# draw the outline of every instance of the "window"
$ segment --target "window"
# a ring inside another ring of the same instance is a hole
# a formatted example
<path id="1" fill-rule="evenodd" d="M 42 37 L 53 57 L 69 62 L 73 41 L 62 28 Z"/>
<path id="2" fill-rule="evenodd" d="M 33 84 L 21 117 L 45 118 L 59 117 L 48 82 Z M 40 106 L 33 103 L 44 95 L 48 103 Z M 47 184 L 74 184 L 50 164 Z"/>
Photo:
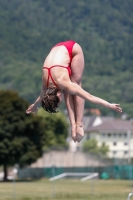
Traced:
<path id="1" fill-rule="evenodd" d="M 111 135 L 112 134 L 108 133 L 108 137 L 111 137 Z"/>
<path id="2" fill-rule="evenodd" d="M 124 145 L 128 145 L 127 141 L 126 143 L 125 141 Z"/>
<path id="3" fill-rule="evenodd" d="M 124 154 L 127 154 L 128 152 L 129 151 L 124 151 Z"/>
<path id="4" fill-rule="evenodd" d="M 118 151 L 113 151 L 114 156 L 117 152 Z"/>
<path id="5" fill-rule="evenodd" d="M 113 136 L 116 137 L 116 133 L 114 133 Z"/>
<path id="6" fill-rule="evenodd" d="M 88 133 L 86 139 L 89 140 L 90 139 L 90 135 Z"/>
<path id="7" fill-rule="evenodd" d="M 102 133 L 102 137 L 105 137 L 105 133 Z"/>
<path id="8" fill-rule="evenodd" d="M 118 144 L 115 142 L 112 144 L 115 146 Z"/>
<path id="9" fill-rule="evenodd" d="M 127 133 L 124 133 L 124 137 L 127 137 Z"/>
<path id="10" fill-rule="evenodd" d="M 119 133 L 119 137 L 123 136 L 121 135 L 123 134 Z"/>

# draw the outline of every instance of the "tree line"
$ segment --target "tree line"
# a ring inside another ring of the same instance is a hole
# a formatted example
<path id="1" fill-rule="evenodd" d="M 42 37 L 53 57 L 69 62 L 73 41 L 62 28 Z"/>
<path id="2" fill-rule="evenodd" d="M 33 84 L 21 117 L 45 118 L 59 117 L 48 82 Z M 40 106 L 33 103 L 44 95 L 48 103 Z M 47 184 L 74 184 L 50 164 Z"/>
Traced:
<path id="1" fill-rule="evenodd" d="M 132 93 L 133 87 L 133 83 L 132 74 L 133 70 L 132 66 L 133 52 L 133 11 L 133 1 L 131 0 L 123 1 L 125 0 L 103 0 L 99 1 L 83 0 L 64 1 L 56 0 L 43 1 L 31 0 L 27 1 L 8 0 L 4 1 L 0 1 L 0 74 L 0 89 L 13 89 L 19 91 L 21 96 L 31 102 L 33 102 L 39 93 L 41 81 L 41 72 L 44 59 L 52 46 L 61 41 L 72 39 L 78 42 L 83 48 L 85 59 L 85 71 L 83 77 L 83 87 L 90 93 L 105 99 L 111 102 L 121 103 L 124 113 L 127 113 L 129 118 L 133 117 L 133 97 Z M 105 108 L 99 107 L 103 115 L 115 115 L 115 113 L 110 111 Z M 86 108 L 93 107 L 98 107 L 87 102 L 86 104 Z M 63 104 L 62 109 L 65 108 Z"/>

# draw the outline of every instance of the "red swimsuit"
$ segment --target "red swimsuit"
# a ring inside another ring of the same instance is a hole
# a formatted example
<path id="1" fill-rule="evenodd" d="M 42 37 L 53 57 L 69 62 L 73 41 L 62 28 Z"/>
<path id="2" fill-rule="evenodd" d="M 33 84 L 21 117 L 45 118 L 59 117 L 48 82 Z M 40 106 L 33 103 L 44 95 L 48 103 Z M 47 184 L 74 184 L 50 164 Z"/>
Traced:
<path id="1" fill-rule="evenodd" d="M 54 81 L 54 80 L 51 73 L 51 69 L 54 67 L 59 67 L 66 68 L 68 71 L 70 77 L 71 75 L 71 70 L 70 66 L 71 68 L 72 54 L 72 50 L 75 43 L 75 41 L 72 40 L 68 41 L 59 43 L 53 47 L 64 45 L 62 46 L 65 46 L 68 51 L 70 59 L 70 61 L 67 67 L 59 65 L 55 65 L 50 67 L 51 68 L 45 67 L 43 67 L 43 69 L 47 69 L 48 70 L 48 74 L 47 87 L 48 87 L 49 82 L 49 78 L 51 78 L 55 86 L 58 87 Z"/>

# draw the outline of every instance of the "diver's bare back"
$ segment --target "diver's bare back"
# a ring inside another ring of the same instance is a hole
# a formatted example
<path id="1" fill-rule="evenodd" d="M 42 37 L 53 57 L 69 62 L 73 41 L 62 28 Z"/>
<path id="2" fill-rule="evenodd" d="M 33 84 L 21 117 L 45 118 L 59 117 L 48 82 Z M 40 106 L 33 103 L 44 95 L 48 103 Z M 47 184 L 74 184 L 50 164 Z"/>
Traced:
<path id="1" fill-rule="evenodd" d="M 48 70 L 44 68 L 44 67 L 51 68 L 52 66 L 56 66 L 51 69 L 51 73 L 53 78 L 56 84 L 57 82 L 57 85 L 60 78 L 61 80 L 64 76 L 68 76 L 68 74 L 67 69 L 66 69 L 62 67 L 60 67 L 61 66 L 67 67 L 69 65 L 70 61 L 69 55 L 67 50 L 65 46 L 61 45 L 63 46 L 57 46 L 52 48 L 52 49 L 46 58 L 44 62 L 43 68 L 43 76 L 45 83 L 47 82 L 48 74 Z M 50 78 L 49 80 L 49 87 L 52 86 L 53 86 L 53 82 Z M 59 67 L 58 66 L 59 64 Z"/>

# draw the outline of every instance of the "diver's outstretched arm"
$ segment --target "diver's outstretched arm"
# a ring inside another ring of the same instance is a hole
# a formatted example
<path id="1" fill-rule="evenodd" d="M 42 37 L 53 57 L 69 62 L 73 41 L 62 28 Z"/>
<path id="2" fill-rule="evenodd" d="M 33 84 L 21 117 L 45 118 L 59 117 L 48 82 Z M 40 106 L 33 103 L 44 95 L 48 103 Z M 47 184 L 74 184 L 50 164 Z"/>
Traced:
<path id="1" fill-rule="evenodd" d="M 62 82 L 62 87 L 61 85 L 62 89 L 63 89 L 67 92 L 73 95 L 77 95 L 84 99 L 89 101 L 95 104 L 101 105 L 103 106 L 111 109 L 121 113 L 122 111 L 122 107 L 121 109 L 120 104 L 110 103 L 100 98 L 93 95 L 92 95 L 86 91 L 76 84 L 71 82 L 72 81 L 66 81 Z"/>
<path id="2" fill-rule="evenodd" d="M 44 93 L 45 88 L 43 82 L 43 77 L 42 80 L 42 86 L 40 94 L 34 103 L 30 105 L 26 111 L 27 114 L 30 114 L 32 112 L 34 115 L 35 116 L 37 112 L 37 108 L 39 103 L 40 103 Z"/>

